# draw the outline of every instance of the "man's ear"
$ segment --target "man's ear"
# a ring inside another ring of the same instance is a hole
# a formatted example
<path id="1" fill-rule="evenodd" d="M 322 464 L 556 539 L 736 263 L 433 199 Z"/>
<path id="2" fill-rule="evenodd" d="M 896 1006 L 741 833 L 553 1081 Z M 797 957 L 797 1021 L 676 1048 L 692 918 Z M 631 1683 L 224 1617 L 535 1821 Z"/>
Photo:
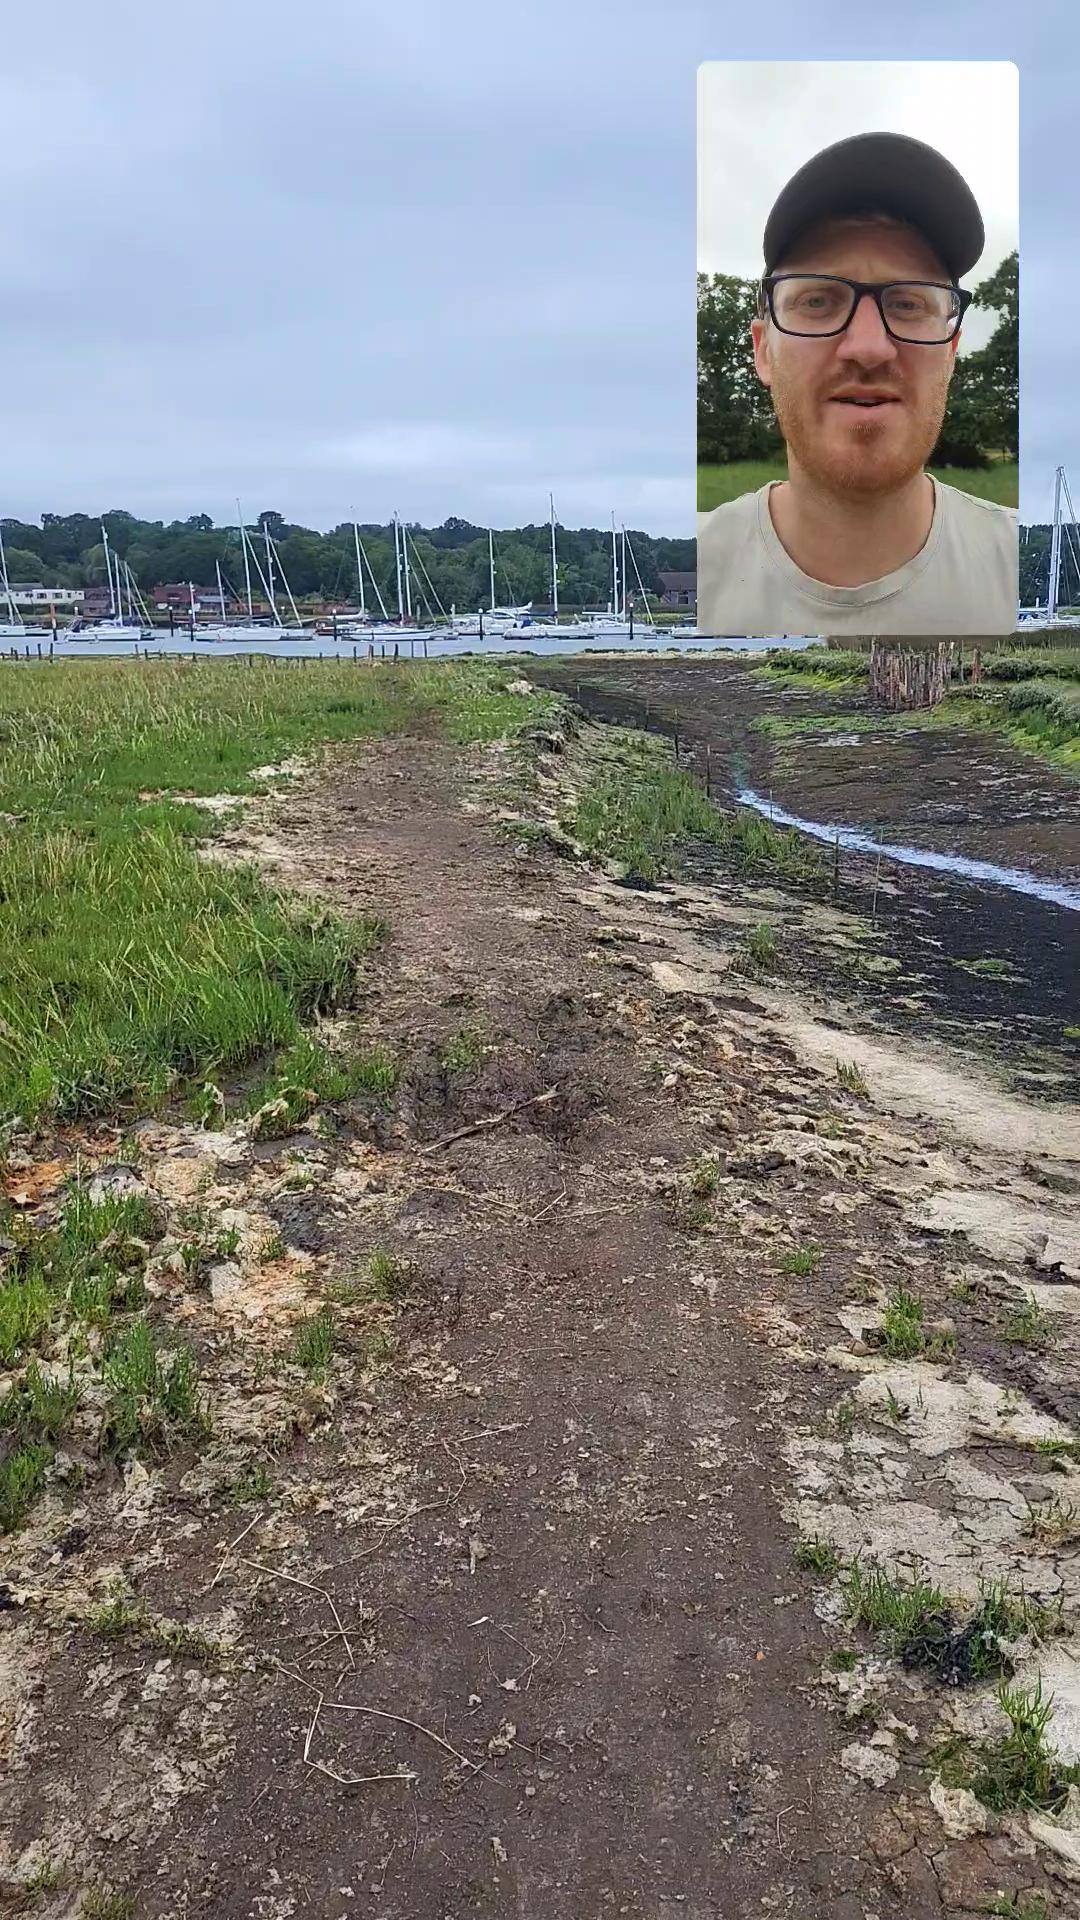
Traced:
<path id="1" fill-rule="evenodd" d="M 760 380 L 768 388 L 771 384 L 771 375 L 768 350 L 768 325 L 765 317 L 757 317 L 752 321 L 751 328 L 755 369 Z"/>

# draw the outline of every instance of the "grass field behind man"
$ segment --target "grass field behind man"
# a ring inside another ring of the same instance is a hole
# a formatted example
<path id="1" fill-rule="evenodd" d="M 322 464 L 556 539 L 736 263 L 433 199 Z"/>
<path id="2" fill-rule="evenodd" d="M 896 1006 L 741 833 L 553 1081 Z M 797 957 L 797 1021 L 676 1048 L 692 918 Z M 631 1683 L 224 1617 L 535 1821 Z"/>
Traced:
<path id="1" fill-rule="evenodd" d="M 706 512 L 745 493 L 758 490 L 769 481 L 787 479 L 786 461 L 774 462 L 734 462 L 723 465 L 700 465 L 697 470 L 698 511 Z M 930 470 L 936 478 L 961 490 L 1009 507 L 1018 508 L 1018 462 L 999 462 L 986 469 L 935 468 Z"/>

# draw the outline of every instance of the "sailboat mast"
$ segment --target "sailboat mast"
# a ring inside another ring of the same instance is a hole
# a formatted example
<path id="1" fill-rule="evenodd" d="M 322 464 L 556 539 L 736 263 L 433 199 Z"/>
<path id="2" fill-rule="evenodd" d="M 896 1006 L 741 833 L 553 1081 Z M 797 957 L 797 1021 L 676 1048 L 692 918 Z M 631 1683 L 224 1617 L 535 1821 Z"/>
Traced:
<path id="1" fill-rule="evenodd" d="M 219 600 L 222 622 L 224 626 L 227 619 L 225 598 L 220 563 L 220 561 L 216 561 L 216 570 Z"/>
<path id="2" fill-rule="evenodd" d="M 406 617 L 411 623 L 413 616 L 409 564 L 407 527 L 401 526 L 401 542 L 406 608 Z"/>
<path id="3" fill-rule="evenodd" d="M 556 524 L 553 496 L 549 492 L 551 537 L 551 567 L 553 619 L 557 624 L 558 618 L 558 590 L 557 567 Z"/>
<path id="4" fill-rule="evenodd" d="M 103 522 L 101 526 L 102 538 L 110 597 L 110 616 L 115 619 L 119 616 L 119 606 L 115 599 L 114 584 L 110 551 L 107 532 Z"/>
<path id="5" fill-rule="evenodd" d="M 621 534 L 621 562 L 622 584 L 622 598 L 621 617 L 626 621 L 628 608 L 627 552 L 627 538 L 625 526 Z"/>
<path id="6" fill-rule="evenodd" d="M 250 567 L 250 562 L 246 529 L 243 519 L 239 498 L 237 500 L 238 520 L 244 560 L 246 595 L 249 621 L 253 619 L 253 606 Z"/>
<path id="7" fill-rule="evenodd" d="M 364 595 L 363 572 L 361 547 L 357 522 L 353 519 L 354 541 L 358 588 L 358 610 L 361 618 L 366 617 L 366 609 Z"/>
<path id="8" fill-rule="evenodd" d="M 278 574 L 297 627 L 302 627 L 303 624 L 275 542 L 271 538 L 270 543 L 271 555 L 277 558 L 278 566 Z M 279 619 L 279 626 L 283 624 Z"/>
<path id="9" fill-rule="evenodd" d="M 400 524 L 399 517 L 396 512 L 393 519 L 395 556 L 397 615 L 398 625 L 402 622 L 404 610 L 400 540 Z"/>
<path id="10" fill-rule="evenodd" d="M 274 584 L 273 559 L 272 548 L 268 523 L 264 523 L 264 537 L 267 567 L 267 578 L 269 599 L 274 622 L 278 625 L 282 624 L 277 609 Z"/>
<path id="11" fill-rule="evenodd" d="M 21 617 L 15 603 L 11 589 L 3 543 L 2 527 L 0 527 L 0 581 L 13 621 L 21 626 L 22 622 Z"/>
<path id="12" fill-rule="evenodd" d="M 493 613 L 495 609 L 495 574 L 493 532 L 489 527 L 489 577 L 490 609 Z"/>
<path id="13" fill-rule="evenodd" d="M 612 613 L 617 616 L 619 601 L 618 561 L 615 516 L 613 511 L 612 516 L 612 533 L 611 537 L 612 549 Z"/>
<path id="14" fill-rule="evenodd" d="M 1059 592 L 1061 541 L 1061 498 L 1063 469 L 1060 465 L 1056 470 L 1053 519 L 1048 588 L 1047 615 L 1049 624 L 1056 618 Z"/>

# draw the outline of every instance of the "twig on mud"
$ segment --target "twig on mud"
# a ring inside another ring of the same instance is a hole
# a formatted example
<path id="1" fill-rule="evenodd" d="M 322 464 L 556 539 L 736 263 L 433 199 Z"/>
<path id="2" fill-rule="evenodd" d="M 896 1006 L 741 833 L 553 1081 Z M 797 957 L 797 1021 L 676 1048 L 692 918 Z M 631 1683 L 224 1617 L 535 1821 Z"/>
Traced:
<path id="1" fill-rule="evenodd" d="M 776 1816 L 776 1834 L 778 1847 L 785 1860 L 790 1860 L 793 1856 L 791 1850 L 785 1848 L 781 1834 L 781 1821 L 785 1815 L 794 1812 L 808 1813 L 808 1809 L 798 1804 L 794 1803 L 779 1810 Z"/>
<path id="2" fill-rule="evenodd" d="M 320 1690 L 298 1673 L 275 1660 L 274 1664 L 280 1672 L 318 1696 L 318 1705 L 312 1726 L 323 1708 L 332 1711 L 354 1712 L 370 1717 L 381 1719 L 410 1728 L 449 1753 L 461 1764 L 476 1773 L 483 1771 L 483 1763 L 476 1763 L 461 1753 L 439 1734 L 408 1717 L 359 1704 L 327 1700 Z"/>
<path id="3" fill-rule="evenodd" d="M 263 1574 L 316 1593 L 326 1600 L 348 1657 L 350 1667 L 356 1671 L 356 1662 L 351 1645 L 331 1595 L 327 1589 L 316 1584 L 272 1567 L 243 1558 L 240 1563 Z"/>
<path id="4" fill-rule="evenodd" d="M 516 1114 L 529 1108 L 549 1102 L 558 1094 L 561 1088 L 557 1085 L 543 1093 L 514 1103 L 496 1115 L 482 1119 L 447 1136 L 421 1149 L 423 1155 L 433 1154 L 465 1138 L 500 1125 Z"/>
<path id="5" fill-rule="evenodd" d="M 529 1658 L 531 1663 L 525 1679 L 525 1690 L 527 1691 L 531 1683 L 532 1676 L 535 1669 L 541 1662 L 543 1655 L 533 1652 L 505 1626 L 497 1625 L 497 1630 L 519 1647 Z"/>
<path id="6" fill-rule="evenodd" d="M 265 1515 L 257 1514 L 236 1539 L 227 1546 L 219 1566 L 207 1590 L 212 1591 L 222 1576 L 229 1559 L 235 1550 Z"/>
<path id="7" fill-rule="evenodd" d="M 310 1758 L 310 1749 L 322 1708 L 326 1704 L 324 1695 L 319 1692 L 311 1721 L 307 1730 L 303 1753 L 303 1761 L 311 1770 L 318 1771 L 339 1784 L 353 1786 L 395 1780 L 411 1783 L 419 1776 L 412 1769 L 401 1769 L 390 1772 L 369 1775 L 343 1774 L 327 1764 Z"/>
<path id="8" fill-rule="evenodd" d="M 443 1511 L 457 1500 L 467 1482 L 467 1469 L 451 1449 L 448 1443 L 444 1440 L 440 1443 L 454 1463 L 461 1476 L 460 1485 L 441 1500 L 412 1507 L 404 1514 L 384 1523 L 379 1539 L 370 1547 L 355 1555 L 351 1563 L 369 1557 L 378 1552 L 392 1532 L 406 1525 L 417 1516 L 426 1512 Z M 380 1524 L 373 1520 L 371 1524 Z"/>
<path id="9" fill-rule="evenodd" d="M 565 1185 L 560 1194 L 537 1213 L 531 1217 L 526 1219 L 524 1223 L 528 1229 L 533 1229 L 568 1197 L 568 1189 Z"/>

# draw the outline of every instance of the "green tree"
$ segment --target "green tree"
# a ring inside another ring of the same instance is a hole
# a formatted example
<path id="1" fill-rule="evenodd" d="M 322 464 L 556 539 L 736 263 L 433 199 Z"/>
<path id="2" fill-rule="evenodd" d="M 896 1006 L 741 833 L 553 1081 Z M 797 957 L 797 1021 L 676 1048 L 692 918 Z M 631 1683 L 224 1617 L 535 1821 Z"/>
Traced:
<path id="1" fill-rule="evenodd" d="M 995 272 L 976 287 L 972 305 L 1000 315 L 988 344 L 967 354 L 958 353 L 942 430 L 930 464 L 973 468 L 988 465 L 988 454 L 997 454 L 1014 461 L 1018 458 L 1019 398 L 1019 310 L 1018 255 L 1015 250 L 1001 262 Z"/>
<path id="2" fill-rule="evenodd" d="M 5 538 L 5 556 L 9 581 L 24 583 L 45 583 L 47 572 L 51 578 L 52 569 L 47 569 L 42 559 L 34 552 L 20 547 L 8 546 Z"/>
<path id="3" fill-rule="evenodd" d="M 783 452 L 783 442 L 774 419 L 768 392 L 758 378 L 753 361 L 751 323 L 757 312 L 757 283 L 730 275 L 697 275 L 698 422 L 697 458 L 700 464 L 774 458 Z"/>

